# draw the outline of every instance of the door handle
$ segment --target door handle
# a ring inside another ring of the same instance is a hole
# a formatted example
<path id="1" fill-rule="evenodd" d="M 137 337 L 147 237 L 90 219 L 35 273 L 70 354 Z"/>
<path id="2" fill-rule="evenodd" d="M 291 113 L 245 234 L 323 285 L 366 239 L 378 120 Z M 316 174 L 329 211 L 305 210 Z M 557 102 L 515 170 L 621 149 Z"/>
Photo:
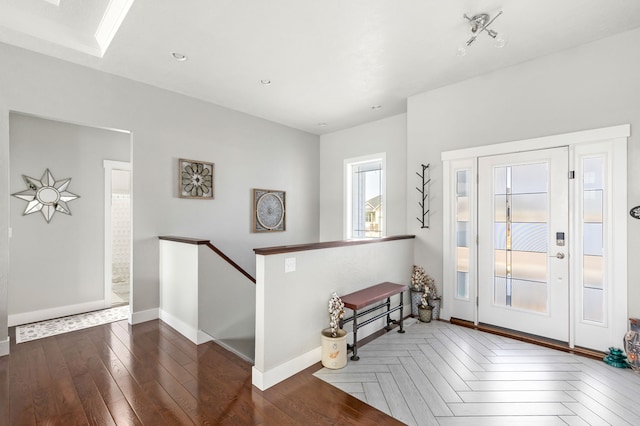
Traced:
<path id="1" fill-rule="evenodd" d="M 563 259 L 565 258 L 565 254 L 561 252 L 559 252 L 554 256 L 559 259 Z"/>

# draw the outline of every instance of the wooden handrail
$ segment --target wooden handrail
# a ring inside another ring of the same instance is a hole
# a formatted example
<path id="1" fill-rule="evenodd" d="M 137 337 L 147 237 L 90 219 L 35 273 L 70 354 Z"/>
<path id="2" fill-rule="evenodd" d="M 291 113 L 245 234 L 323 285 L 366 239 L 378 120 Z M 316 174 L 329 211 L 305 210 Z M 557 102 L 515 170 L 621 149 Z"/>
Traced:
<path id="1" fill-rule="evenodd" d="M 256 283 L 256 279 L 216 247 L 208 240 L 192 238 L 185 237 L 167 236 L 160 236 L 159 239 L 162 240 L 178 242 L 188 244 L 203 245 L 207 246 L 238 271 L 255 284 Z"/>
<path id="2" fill-rule="evenodd" d="M 399 235 L 380 238 L 370 238 L 362 239 L 344 240 L 324 242 L 274 247 L 258 248 L 254 249 L 254 252 L 259 255 L 272 255 L 292 252 L 312 250 L 340 247 L 364 244 L 369 244 L 415 238 L 415 235 Z"/>

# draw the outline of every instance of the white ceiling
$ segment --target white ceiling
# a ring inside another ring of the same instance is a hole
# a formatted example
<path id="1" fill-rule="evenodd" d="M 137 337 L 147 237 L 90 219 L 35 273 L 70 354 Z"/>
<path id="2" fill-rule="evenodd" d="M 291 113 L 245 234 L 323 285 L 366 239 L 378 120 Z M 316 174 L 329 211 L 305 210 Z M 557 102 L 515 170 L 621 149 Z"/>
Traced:
<path id="1" fill-rule="evenodd" d="M 0 41 L 184 94 L 313 133 L 322 134 L 404 112 L 408 96 L 632 29 L 640 26 L 640 0 L 628 0 L 240 0 L 0 0 Z M 455 52 L 469 38 L 469 24 L 462 16 L 485 12 L 493 16 L 502 9 L 503 13 L 490 27 L 507 37 L 508 45 L 498 50 L 490 37 L 482 34 L 461 58 Z M 179 62 L 171 57 L 172 51 L 188 55 L 188 61 Z M 270 85 L 260 84 L 264 79 L 272 81 Z"/>

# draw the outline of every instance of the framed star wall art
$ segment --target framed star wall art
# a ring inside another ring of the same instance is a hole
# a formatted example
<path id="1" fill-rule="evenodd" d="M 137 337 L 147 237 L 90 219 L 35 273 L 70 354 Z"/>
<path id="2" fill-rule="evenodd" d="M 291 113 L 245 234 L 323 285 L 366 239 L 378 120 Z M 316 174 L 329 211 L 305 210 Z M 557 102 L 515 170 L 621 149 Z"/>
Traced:
<path id="1" fill-rule="evenodd" d="M 179 159 L 178 186 L 178 193 L 180 198 L 203 199 L 214 199 L 214 182 L 213 177 L 214 167 L 213 163 L 183 159 Z"/>
<path id="2" fill-rule="evenodd" d="M 68 189 L 72 178 L 67 178 L 62 180 L 56 181 L 49 169 L 46 169 L 40 180 L 24 175 L 23 178 L 27 186 L 26 190 L 11 195 L 27 202 L 23 215 L 27 215 L 38 212 L 42 214 L 47 223 L 51 221 L 56 212 L 72 215 L 67 203 L 80 197 L 66 190 Z"/>

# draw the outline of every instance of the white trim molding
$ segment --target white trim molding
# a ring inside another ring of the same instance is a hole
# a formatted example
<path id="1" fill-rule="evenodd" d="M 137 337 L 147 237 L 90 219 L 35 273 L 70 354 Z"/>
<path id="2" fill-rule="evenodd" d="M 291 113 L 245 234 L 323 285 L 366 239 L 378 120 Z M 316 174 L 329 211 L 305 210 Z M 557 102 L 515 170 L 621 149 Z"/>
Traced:
<path id="1" fill-rule="evenodd" d="M 565 146 L 604 141 L 619 138 L 626 138 L 630 136 L 630 124 L 615 126 L 569 133 L 515 141 L 442 152 L 441 159 L 444 161 L 459 159 L 472 158 L 508 153 L 512 153 Z"/>
<path id="2" fill-rule="evenodd" d="M 380 235 L 385 238 L 387 229 L 386 220 L 387 212 L 386 197 L 386 173 L 387 168 L 386 159 L 386 152 L 382 152 L 343 160 L 343 193 L 344 197 L 343 226 L 343 234 L 345 239 L 349 239 L 353 238 L 352 208 L 353 190 L 352 185 L 353 167 L 368 162 L 380 161 L 382 170 L 381 175 L 381 209 L 382 215 Z"/>
<path id="3" fill-rule="evenodd" d="M 104 299 L 95 301 L 71 305 L 62 306 L 35 311 L 8 315 L 8 327 L 36 322 L 83 313 L 104 309 Z"/>
<path id="4" fill-rule="evenodd" d="M 10 351 L 10 337 L 7 337 L 7 338 L 1 341 L 0 342 L 0 357 L 4 356 L 9 355 Z"/>
<path id="5" fill-rule="evenodd" d="M 168 312 L 160 308 L 159 313 L 159 318 L 164 322 L 173 328 L 178 332 L 184 336 L 197 345 L 198 344 L 198 330 L 187 323 Z"/>
<path id="6" fill-rule="evenodd" d="M 266 372 L 263 372 L 252 366 L 252 384 L 263 391 L 280 382 L 292 376 L 318 362 L 321 360 L 321 346 L 318 347 L 308 352 L 286 362 Z"/>
<path id="7" fill-rule="evenodd" d="M 129 323 L 132 325 L 138 324 L 154 320 L 159 319 L 159 308 L 154 308 L 152 309 L 146 310 L 138 312 L 131 312 L 130 314 Z"/>
<path id="8" fill-rule="evenodd" d="M 131 172 L 132 168 L 130 162 L 117 161 L 111 160 L 103 160 L 104 178 L 104 308 L 111 308 L 112 285 L 112 268 L 113 257 L 112 254 L 113 245 L 112 226 L 112 214 L 111 210 L 112 204 L 112 170 L 129 171 L 130 189 L 129 193 L 131 198 Z M 131 296 L 133 292 L 132 249 L 132 242 L 130 238 L 129 245 L 129 258 L 130 296 L 127 303 L 131 304 Z M 129 213 L 132 217 L 132 206 L 130 203 L 130 211 Z M 132 228 L 133 221 L 131 216 L 130 223 Z"/>

